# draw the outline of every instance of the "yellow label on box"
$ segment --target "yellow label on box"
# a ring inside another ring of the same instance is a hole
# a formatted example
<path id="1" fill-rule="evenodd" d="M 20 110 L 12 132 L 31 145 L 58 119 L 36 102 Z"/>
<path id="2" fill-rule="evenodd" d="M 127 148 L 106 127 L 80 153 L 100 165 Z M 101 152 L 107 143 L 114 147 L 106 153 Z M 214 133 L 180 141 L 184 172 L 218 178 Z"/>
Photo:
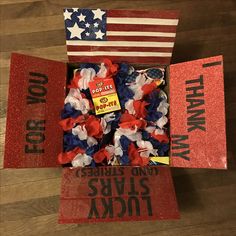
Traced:
<path id="1" fill-rule="evenodd" d="M 163 164 L 169 165 L 169 157 L 167 156 L 157 156 L 155 157 L 151 157 L 151 161 Z"/>
<path id="2" fill-rule="evenodd" d="M 95 106 L 95 111 L 96 115 L 102 114 L 119 110 L 121 109 L 119 101 L 117 94 L 118 93 L 112 93 L 114 94 L 109 94 L 104 96 L 93 98 L 94 108 Z"/>

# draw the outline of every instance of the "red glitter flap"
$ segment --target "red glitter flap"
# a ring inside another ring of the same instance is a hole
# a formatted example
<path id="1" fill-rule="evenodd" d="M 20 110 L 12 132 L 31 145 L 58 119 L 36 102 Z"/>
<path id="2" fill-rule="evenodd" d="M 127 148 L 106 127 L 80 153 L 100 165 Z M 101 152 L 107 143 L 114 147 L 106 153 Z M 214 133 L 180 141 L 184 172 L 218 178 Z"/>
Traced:
<path id="1" fill-rule="evenodd" d="M 154 220 L 175 219 L 179 219 L 179 214 L 172 179 L 169 167 L 127 167 L 121 166 L 119 167 L 78 168 L 74 169 L 66 168 L 63 171 L 61 194 L 60 204 L 59 223 L 86 223 L 99 222 L 122 221 L 135 221 Z"/>
<path id="2" fill-rule="evenodd" d="M 4 166 L 6 168 L 46 167 L 57 167 L 57 154 L 62 151 L 62 141 L 63 133 L 58 123 L 60 119 L 60 111 L 64 103 L 66 76 L 67 67 L 65 63 L 59 62 L 18 54 L 13 53 L 11 59 L 7 117 Z"/>
<path id="3" fill-rule="evenodd" d="M 176 167 L 206 168 L 227 169 L 226 140 L 225 117 L 224 90 L 223 69 L 223 59 L 221 55 L 214 57 L 176 64 L 170 66 L 170 115 L 171 137 L 171 166 Z"/>

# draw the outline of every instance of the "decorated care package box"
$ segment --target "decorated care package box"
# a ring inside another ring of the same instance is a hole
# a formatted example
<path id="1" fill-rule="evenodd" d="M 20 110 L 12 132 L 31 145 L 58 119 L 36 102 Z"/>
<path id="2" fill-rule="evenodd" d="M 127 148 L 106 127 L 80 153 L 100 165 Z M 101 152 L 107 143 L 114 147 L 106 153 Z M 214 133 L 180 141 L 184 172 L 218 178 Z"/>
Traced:
<path id="1" fill-rule="evenodd" d="M 47 167 L 60 168 L 62 163 L 58 161 L 58 155 L 65 152 L 63 145 L 63 137 L 65 133 L 59 124 L 61 120 L 60 113 L 63 108 L 68 91 L 68 87 L 75 71 L 83 63 L 101 63 L 105 59 L 114 64 L 125 63 L 141 69 L 141 73 L 148 74 L 147 68 L 158 68 L 165 72 L 166 91 L 168 95 L 169 111 L 167 115 L 169 127 L 167 129 L 170 147 L 169 151 L 164 157 L 152 156 L 150 160 L 159 160 L 151 165 L 139 165 L 132 162 L 126 164 L 108 165 L 101 164 L 87 167 L 73 167 L 63 164 L 59 216 L 59 223 L 75 223 L 121 221 L 175 219 L 180 218 L 170 170 L 171 167 L 227 169 L 226 150 L 223 64 L 223 56 L 218 56 L 170 65 L 178 21 L 178 13 L 174 11 L 151 11 L 84 9 L 71 8 L 64 10 L 68 62 L 60 62 L 13 53 L 11 59 L 5 147 L 4 168 L 43 168 Z M 117 99 L 122 105 L 120 93 L 117 89 Z M 97 106 L 93 97 L 93 102 L 99 113 L 100 105 Z M 128 158 L 133 159 L 132 153 Z M 108 101 L 104 97 L 101 101 Z M 95 118 L 101 115 L 96 113 Z M 101 80 L 96 86 L 102 83 Z"/>

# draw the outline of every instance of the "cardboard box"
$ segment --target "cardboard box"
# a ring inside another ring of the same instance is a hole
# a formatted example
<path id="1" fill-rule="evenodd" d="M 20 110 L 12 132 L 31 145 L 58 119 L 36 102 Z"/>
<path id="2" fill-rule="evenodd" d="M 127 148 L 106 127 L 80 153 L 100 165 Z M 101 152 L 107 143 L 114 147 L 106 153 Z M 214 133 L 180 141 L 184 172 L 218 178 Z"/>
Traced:
<path id="1" fill-rule="evenodd" d="M 75 58 L 69 53 L 69 64 L 13 53 L 11 59 L 5 149 L 4 168 L 23 168 L 58 167 L 57 156 L 62 150 L 63 132 L 58 124 L 60 117 L 60 111 L 63 107 L 66 90 L 68 69 Z M 62 175 L 61 197 L 59 219 L 59 223 L 73 223 L 111 221 L 154 220 L 161 219 L 178 219 L 179 214 L 169 166 L 128 167 L 120 166 L 118 167 L 81 168 L 72 169 L 64 167 Z M 171 65 L 160 62 L 169 72 L 167 80 L 169 87 L 170 115 L 169 113 L 171 146 L 170 155 L 170 167 L 205 168 L 227 169 L 226 150 L 224 94 L 223 69 L 223 56 L 214 57 Z M 87 57 L 80 57 L 77 62 L 99 60 L 96 56 Z M 176 13 L 159 11 L 155 13 L 163 18 L 166 14 L 176 18 Z M 132 11 L 133 17 L 138 13 L 144 16 L 148 13 L 152 15 L 156 12 Z M 127 11 L 112 10 L 113 14 L 122 14 L 127 16 Z M 134 57 L 131 62 L 136 63 L 140 62 L 140 57 Z M 147 63 L 153 63 L 156 58 L 150 58 Z M 170 62 L 171 57 L 164 60 Z M 68 52 L 72 47 L 68 46 Z M 104 57 L 108 57 L 105 52 Z"/>

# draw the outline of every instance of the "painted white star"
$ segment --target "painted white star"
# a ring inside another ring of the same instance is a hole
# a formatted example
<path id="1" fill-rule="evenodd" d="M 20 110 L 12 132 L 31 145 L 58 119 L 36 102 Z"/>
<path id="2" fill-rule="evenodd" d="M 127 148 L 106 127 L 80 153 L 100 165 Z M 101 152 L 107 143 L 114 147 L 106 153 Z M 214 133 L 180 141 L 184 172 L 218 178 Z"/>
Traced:
<path id="1" fill-rule="evenodd" d="M 87 23 L 86 22 L 85 27 L 89 28 L 91 26 L 89 25 L 91 24 Z"/>
<path id="2" fill-rule="evenodd" d="M 91 34 L 88 32 L 85 33 L 87 37 L 88 36 Z"/>
<path id="3" fill-rule="evenodd" d="M 95 29 L 96 28 L 100 25 L 96 22 L 94 24 Z"/>
<path id="4" fill-rule="evenodd" d="M 97 10 L 92 10 L 92 11 L 94 14 L 94 19 L 98 19 L 97 18 L 102 20 L 102 17 L 105 13 L 105 11 L 103 11 L 100 9 L 95 9 Z"/>
<path id="5" fill-rule="evenodd" d="M 78 17 L 80 21 L 85 21 L 85 17 L 87 17 L 81 13 Z"/>
<path id="6" fill-rule="evenodd" d="M 64 17 L 66 21 L 67 19 L 71 20 L 71 16 L 73 12 L 68 12 L 67 8 L 64 13 Z"/>
<path id="7" fill-rule="evenodd" d="M 67 28 L 71 33 L 71 34 L 70 38 L 79 37 L 77 38 L 81 39 L 81 33 L 85 32 L 84 31 L 84 29 L 80 28 L 76 22 L 73 27 L 69 27 Z"/>
<path id="8" fill-rule="evenodd" d="M 73 10 L 73 12 L 76 12 L 80 9 L 78 8 L 72 8 Z"/>
<path id="9" fill-rule="evenodd" d="M 103 34 L 101 30 L 97 31 L 99 32 L 95 32 L 96 36 L 96 39 L 102 39 L 104 35 L 104 32 Z"/>

